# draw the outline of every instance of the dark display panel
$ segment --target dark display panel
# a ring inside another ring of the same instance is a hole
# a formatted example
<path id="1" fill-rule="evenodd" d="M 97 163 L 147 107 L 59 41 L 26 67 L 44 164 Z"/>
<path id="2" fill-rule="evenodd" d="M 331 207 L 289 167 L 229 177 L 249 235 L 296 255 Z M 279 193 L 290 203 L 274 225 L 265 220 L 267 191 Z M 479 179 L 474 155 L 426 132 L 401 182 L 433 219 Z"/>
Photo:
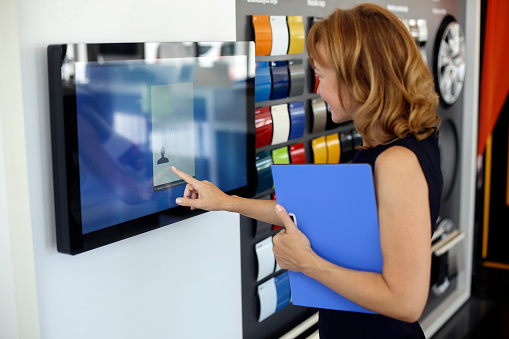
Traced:
<path id="1" fill-rule="evenodd" d="M 183 194 L 185 183 L 170 170 L 174 166 L 200 180 L 209 180 L 226 192 L 243 196 L 254 195 L 254 46 L 253 42 L 190 42 L 186 43 L 139 43 L 50 45 L 48 49 L 57 239 L 58 250 L 63 253 L 76 254 L 202 213 L 176 206 L 175 199 Z"/>

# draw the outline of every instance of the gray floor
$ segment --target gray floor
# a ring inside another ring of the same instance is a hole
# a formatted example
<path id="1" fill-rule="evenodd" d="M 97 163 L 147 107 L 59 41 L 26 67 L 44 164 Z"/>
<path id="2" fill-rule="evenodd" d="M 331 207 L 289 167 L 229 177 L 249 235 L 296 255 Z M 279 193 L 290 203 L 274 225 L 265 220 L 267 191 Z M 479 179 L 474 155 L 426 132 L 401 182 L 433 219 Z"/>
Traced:
<path id="1" fill-rule="evenodd" d="M 431 339 L 509 339 L 509 271 L 493 269 L 482 269 L 473 277 L 472 284 L 472 296 Z"/>

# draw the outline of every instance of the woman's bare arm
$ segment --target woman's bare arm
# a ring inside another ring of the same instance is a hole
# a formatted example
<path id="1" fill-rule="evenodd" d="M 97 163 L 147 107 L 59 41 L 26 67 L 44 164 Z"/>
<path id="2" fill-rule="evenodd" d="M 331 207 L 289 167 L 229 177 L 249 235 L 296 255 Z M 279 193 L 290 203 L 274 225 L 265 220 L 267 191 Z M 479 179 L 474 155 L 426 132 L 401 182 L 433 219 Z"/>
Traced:
<path id="1" fill-rule="evenodd" d="M 274 209 L 276 202 L 269 200 L 251 199 L 228 195 L 223 192 L 213 184 L 207 181 L 200 181 L 177 169 L 172 166 L 172 171 L 182 179 L 187 182 L 183 197 L 175 199 L 178 205 L 190 207 L 192 209 L 196 208 L 211 211 L 221 210 L 239 213 L 245 216 L 272 224 L 280 224 L 281 222 Z"/>

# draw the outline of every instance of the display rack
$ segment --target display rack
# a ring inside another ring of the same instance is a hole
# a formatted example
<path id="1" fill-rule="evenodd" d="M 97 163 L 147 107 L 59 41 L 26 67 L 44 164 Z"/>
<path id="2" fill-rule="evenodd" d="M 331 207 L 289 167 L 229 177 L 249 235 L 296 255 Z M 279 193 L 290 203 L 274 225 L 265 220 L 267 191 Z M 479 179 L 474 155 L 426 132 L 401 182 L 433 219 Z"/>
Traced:
<path id="1" fill-rule="evenodd" d="M 475 176 L 475 139 L 477 115 L 476 66 L 468 66 L 462 90 L 458 91 L 455 101 L 441 102 L 438 112 L 442 119 L 442 125 L 440 146 L 442 151 L 443 173 L 447 182 L 440 213 L 441 221 L 440 233 L 435 234 L 433 268 L 433 274 L 428 302 L 420 322 L 427 336 L 432 336 L 470 296 L 474 189 L 473 184 Z M 354 149 L 356 136 L 352 124 L 336 125 L 331 122 L 329 111 L 325 128 L 316 130 L 320 97 L 316 94 L 315 80 L 305 49 L 297 52 L 276 52 L 273 56 L 266 45 L 265 50 L 255 57 L 257 62 L 275 63 L 286 62 L 291 77 L 290 63 L 302 64 L 305 74 L 305 81 L 302 93 L 284 97 L 256 101 L 256 109 L 302 102 L 305 110 L 305 128 L 303 133 L 294 139 L 284 139 L 275 143 L 260 143 L 256 151 L 257 159 L 265 170 L 258 173 L 259 181 L 258 199 L 272 199 L 273 191 L 268 166 L 276 161 L 292 161 L 289 152 L 293 145 L 303 144 L 306 163 L 337 161 L 328 157 L 321 158 L 317 148 L 335 144 L 332 135 L 337 135 L 341 150 Z M 244 338 L 272 338 L 284 336 L 284 338 L 317 338 L 317 310 L 294 306 L 290 303 L 260 320 L 261 307 L 258 290 L 261 285 L 283 273 L 275 267 L 271 273 L 258 280 L 259 260 L 256 249 L 256 245 L 277 233 L 278 228 L 271 225 L 260 225 L 258 221 L 241 217 L 241 260 L 243 308 L 243 328 Z M 371 1 L 392 11 L 401 19 L 416 41 L 427 64 L 436 76 L 437 45 L 444 33 L 444 22 L 450 23 L 452 18 L 464 32 L 464 37 L 474 39 L 478 34 L 478 25 L 466 26 L 467 20 L 478 22 L 478 1 L 443 0 L 418 2 L 405 0 L 392 1 Z M 313 22 L 325 16 L 337 7 L 346 8 L 356 5 L 360 1 L 303 1 L 281 0 L 264 3 L 245 0 L 236 0 L 237 40 L 258 40 L 258 45 L 262 45 L 263 36 L 268 37 L 267 28 L 259 27 L 253 19 L 270 24 L 271 16 L 278 16 L 278 24 L 286 24 L 289 32 L 293 23 L 287 19 L 292 17 L 302 18 L 305 36 Z M 466 44 L 465 54 L 477 55 L 476 46 Z M 351 158 L 348 153 L 341 154 L 337 162 L 349 162 Z M 280 160 L 279 154 L 288 152 L 287 159 Z M 468 60 L 469 64 L 477 62 L 476 57 Z M 285 39 L 291 40 L 291 31 Z M 257 74 L 259 82 L 264 76 Z M 279 39 L 277 32 L 272 38 Z"/>

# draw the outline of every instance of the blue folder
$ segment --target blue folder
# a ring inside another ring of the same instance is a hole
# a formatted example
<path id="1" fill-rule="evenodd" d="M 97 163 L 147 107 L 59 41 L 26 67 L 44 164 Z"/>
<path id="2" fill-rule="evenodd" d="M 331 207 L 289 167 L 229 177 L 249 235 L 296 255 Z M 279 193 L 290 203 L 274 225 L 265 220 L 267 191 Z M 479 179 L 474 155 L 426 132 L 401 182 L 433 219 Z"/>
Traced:
<path id="1" fill-rule="evenodd" d="M 348 268 L 381 273 L 383 264 L 380 242 L 377 212 L 371 166 L 366 164 L 299 164 L 297 165 L 272 165 L 272 173 L 278 203 L 284 206 L 289 213 L 295 214 L 297 226 L 309 239 L 313 250 L 321 257 L 335 264 Z M 308 307 L 360 312 L 373 313 L 343 297 L 319 282 L 301 273 L 289 271 L 290 284 L 293 304 Z"/>

